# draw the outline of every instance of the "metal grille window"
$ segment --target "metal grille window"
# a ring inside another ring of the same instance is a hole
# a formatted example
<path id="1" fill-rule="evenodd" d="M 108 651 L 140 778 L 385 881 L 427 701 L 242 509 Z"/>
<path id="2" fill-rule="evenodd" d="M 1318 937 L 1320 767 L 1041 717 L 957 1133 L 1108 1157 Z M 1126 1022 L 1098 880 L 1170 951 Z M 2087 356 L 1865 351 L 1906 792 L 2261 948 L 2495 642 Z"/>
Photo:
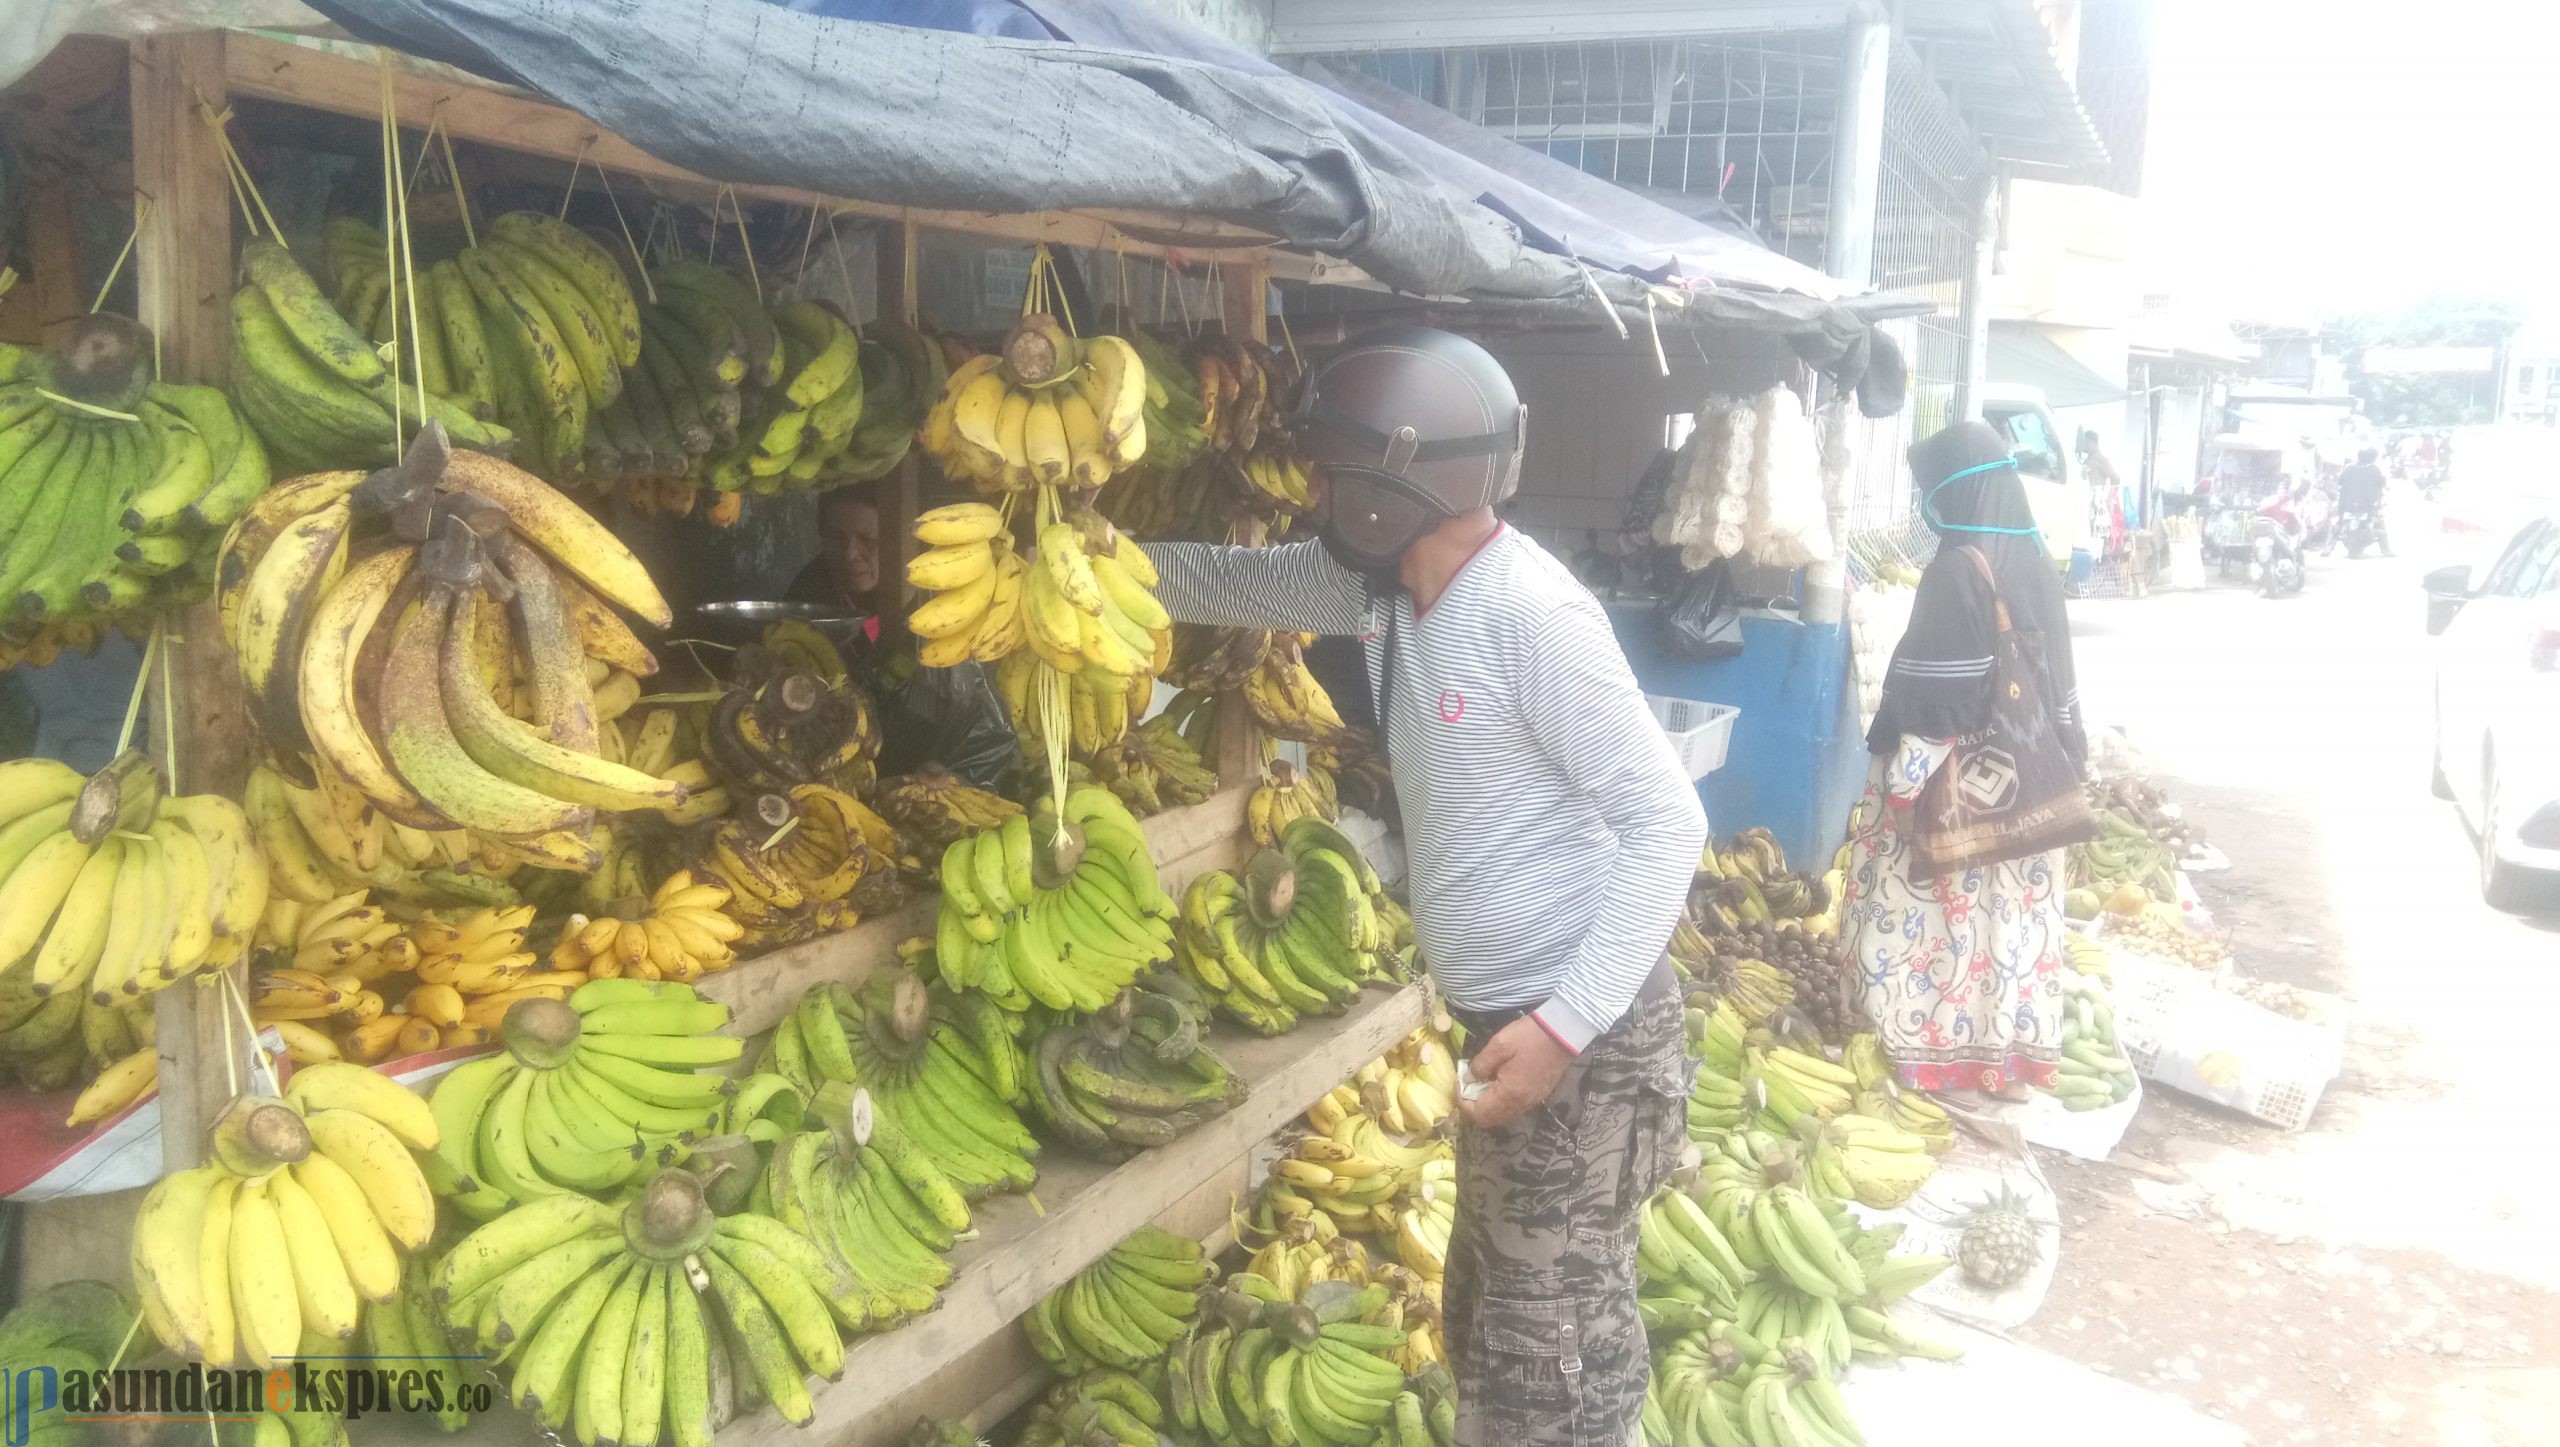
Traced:
<path id="1" fill-rule="evenodd" d="M 1702 220 L 1746 231 L 1791 258 L 1819 268 L 1823 260 L 1843 41 L 1836 30 L 1806 31 L 1318 56 L 1328 68 L 1353 69 L 1441 106 L 1489 130 Z M 1968 355 L 1958 304 L 1971 259 L 1978 196 L 1991 168 L 1974 136 L 1907 46 L 1896 45 L 1890 73 L 1874 255 L 1874 285 L 1932 298 L 1938 312 L 1893 327 L 1912 371 L 1911 405 L 1901 417 L 1867 427 L 1847 518 L 1851 530 L 1904 530 L 1915 505 L 1902 457 L 1910 439 L 1949 421 Z"/>

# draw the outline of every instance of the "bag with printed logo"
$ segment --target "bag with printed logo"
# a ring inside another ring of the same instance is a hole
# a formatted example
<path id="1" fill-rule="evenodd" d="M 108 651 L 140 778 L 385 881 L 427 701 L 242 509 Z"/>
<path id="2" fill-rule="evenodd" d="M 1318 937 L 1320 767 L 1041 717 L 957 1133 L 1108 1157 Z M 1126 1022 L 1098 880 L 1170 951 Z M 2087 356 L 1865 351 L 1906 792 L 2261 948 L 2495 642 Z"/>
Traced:
<path id="1" fill-rule="evenodd" d="M 2097 838 L 2101 830 L 2088 805 L 2077 770 L 2055 727 L 2055 716 L 2047 702 L 2041 636 L 2014 628 L 1989 564 L 1976 549 L 1965 549 L 1993 590 L 1997 633 L 1989 684 L 1994 696 L 1987 726 L 1957 739 L 1949 756 L 1924 784 L 1916 805 L 1913 874 L 1923 876 L 1953 874 L 1997 862 L 2024 858 Z"/>

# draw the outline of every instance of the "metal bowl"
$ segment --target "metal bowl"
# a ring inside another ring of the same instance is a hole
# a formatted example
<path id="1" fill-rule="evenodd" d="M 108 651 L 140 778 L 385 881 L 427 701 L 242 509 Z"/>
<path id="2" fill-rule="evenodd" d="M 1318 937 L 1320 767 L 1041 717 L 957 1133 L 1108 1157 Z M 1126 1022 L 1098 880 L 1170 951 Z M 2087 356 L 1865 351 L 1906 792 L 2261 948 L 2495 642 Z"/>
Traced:
<path id="1" fill-rule="evenodd" d="M 790 618 L 807 622 L 844 648 L 862 642 L 866 615 L 847 613 L 841 608 L 818 604 L 772 600 L 729 600 L 700 604 L 687 615 L 688 631 L 694 636 L 732 645 L 756 642 L 770 625 Z"/>

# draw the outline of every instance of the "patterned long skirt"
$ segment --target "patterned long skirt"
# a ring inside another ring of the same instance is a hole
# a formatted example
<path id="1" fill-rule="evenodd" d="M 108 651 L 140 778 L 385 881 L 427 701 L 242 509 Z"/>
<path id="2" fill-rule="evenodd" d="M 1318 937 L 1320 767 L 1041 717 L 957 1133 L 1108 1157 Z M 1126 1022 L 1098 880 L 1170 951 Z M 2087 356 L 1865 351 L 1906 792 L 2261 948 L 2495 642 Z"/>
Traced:
<path id="1" fill-rule="evenodd" d="M 1875 756 L 1853 838 L 1843 933 L 1864 983 L 1864 999 L 1886 1053 L 1897 1062 L 1903 1084 L 1926 1090 L 1965 1088 L 1997 1090 L 2014 1081 L 2050 1085 L 2060 1053 L 2065 922 L 2063 854 L 2055 851 L 1948 875 L 1915 877 L 1910 862 L 1913 804 L 1927 779 L 1949 756 L 1948 742 L 1905 736 L 1896 754 Z"/>

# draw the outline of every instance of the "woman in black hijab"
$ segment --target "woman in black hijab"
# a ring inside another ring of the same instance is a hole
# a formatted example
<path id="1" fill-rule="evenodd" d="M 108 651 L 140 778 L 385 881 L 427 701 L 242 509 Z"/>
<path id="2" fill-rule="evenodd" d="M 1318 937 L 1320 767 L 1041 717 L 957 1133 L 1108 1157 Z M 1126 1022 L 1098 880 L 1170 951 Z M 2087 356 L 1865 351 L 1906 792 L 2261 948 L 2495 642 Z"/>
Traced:
<path id="1" fill-rule="evenodd" d="M 1879 710 L 1867 736 L 1873 764 L 1855 838 L 1844 925 L 1882 1043 L 1909 1087 L 2011 1094 L 2026 1084 L 2050 1085 L 2060 1053 L 2064 870 L 2059 849 L 1946 875 L 1916 875 L 1911 857 L 1914 802 L 1960 737 L 1988 727 L 2000 603 L 2015 629 L 2037 636 L 2054 733 L 2077 772 L 2086 754 L 2059 573 L 2037 534 L 2022 480 L 1999 433 L 1977 420 L 1952 425 L 1915 445 L 1910 454 L 1924 519 L 1939 537 L 1939 550 L 1920 581 L 1909 624 L 1886 673 Z"/>

